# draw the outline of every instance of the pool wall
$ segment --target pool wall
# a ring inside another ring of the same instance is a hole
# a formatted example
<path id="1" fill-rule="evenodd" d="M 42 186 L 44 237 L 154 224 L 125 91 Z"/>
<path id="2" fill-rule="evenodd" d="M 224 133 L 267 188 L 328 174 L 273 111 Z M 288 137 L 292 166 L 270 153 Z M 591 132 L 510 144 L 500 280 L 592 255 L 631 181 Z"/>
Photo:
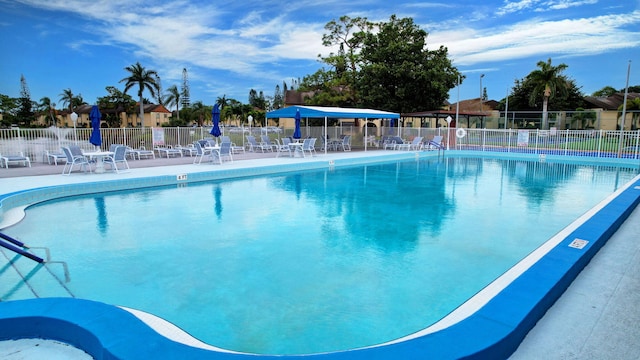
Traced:
<path id="1" fill-rule="evenodd" d="M 477 311 L 457 323 L 438 331 L 393 344 L 333 353 L 298 356 L 258 356 L 262 358 L 294 359 L 299 358 L 358 359 L 463 359 L 503 359 L 512 354 L 529 331 L 566 289 L 596 253 L 627 218 L 640 201 L 640 177 L 636 178 L 621 189 L 596 211 L 571 231 L 555 246 Z M 0 302 L 0 339 L 45 338 L 66 342 L 86 351 L 96 359 L 181 358 L 219 359 L 256 358 L 254 354 L 242 354 L 208 350 L 189 346 L 171 340 L 159 334 L 133 314 L 118 307 L 93 301 L 68 298 L 46 298 Z M 576 239 L 587 241 L 582 248 L 575 247 Z M 335 166 L 342 165 L 336 161 Z"/>

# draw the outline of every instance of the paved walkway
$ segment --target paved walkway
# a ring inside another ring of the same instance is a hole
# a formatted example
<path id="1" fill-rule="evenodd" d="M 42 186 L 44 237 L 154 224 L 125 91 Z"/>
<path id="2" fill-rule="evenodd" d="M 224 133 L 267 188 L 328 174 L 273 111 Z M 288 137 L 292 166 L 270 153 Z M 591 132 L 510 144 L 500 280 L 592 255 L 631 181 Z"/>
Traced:
<path id="1" fill-rule="evenodd" d="M 635 360 L 640 358 L 640 266 L 640 209 L 636 209 L 629 218 L 592 260 L 564 294 L 531 331 L 510 359 L 514 360 L 543 359 L 547 360 L 574 359 L 602 359 Z M 20 168 L 0 169 L 0 192 L 5 193 L 11 189 L 42 185 L 62 181 L 94 181 L 99 177 L 117 176 L 113 174 L 92 175 L 74 174 L 69 177 L 61 177 L 62 166 L 35 164 L 32 168 Z M 81 352 L 69 355 L 69 349 L 63 345 L 42 341 L 22 341 L 0 342 L 0 357 L 11 359 L 47 358 L 52 359 L 87 359 L 87 355 Z M 155 174 L 176 166 L 193 169 L 192 158 L 163 159 L 130 161 L 131 169 L 149 168 L 144 170 L 135 170 L 130 173 L 139 176 Z M 237 154 L 233 167 L 258 166 L 259 162 L 289 161 L 293 159 L 276 159 L 274 154 Z M 366 156 L 366 153 L 330 153 L 326 159 L 337 156 Z M 37 176 L 54 174 L 58 176 Z M 260 160 L 266 157 L 273 160 Z"/>

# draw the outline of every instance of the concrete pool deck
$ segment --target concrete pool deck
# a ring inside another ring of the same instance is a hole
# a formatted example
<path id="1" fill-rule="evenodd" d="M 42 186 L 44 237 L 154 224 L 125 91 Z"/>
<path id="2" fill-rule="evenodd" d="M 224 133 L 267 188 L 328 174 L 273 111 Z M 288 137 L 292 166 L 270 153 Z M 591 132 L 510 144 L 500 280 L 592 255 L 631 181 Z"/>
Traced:
<path id="1" fill-rule="evenodd" d="M 561 297 L 529 333 L 511 359 L 536 359 L 541 358 L 558 359 L 636 359 L 640 353 L 640 326 L 640 312 L 636 309 L 640 300 L 640 241 L 640 210 L 636 209 L 592 260 Z M 30 169 L 0 169 L 0 188 L 3 194 L 30 188 L 64 184 L 89 182 L 130 177 L 143 177 L 187 171 L 210 171 L 220 166 L 207 164 L 196 166 L 185 160 L 164 159 L 131 161 L 132 171 L 122 174 L 86 174 L 75 173 L 70 176 L 60 176 L 62 166 L 37 165 Z M 263 166 L 305 160 L 286 158 L 275 159 L 273 155 L 258 159 L 249 155 L 246 160 L 223 164 L 223 168 Z M 318 156 L 328 160 L 340 157 L 374 155 L 372 150 L 369 154 L 360 152 L 323 154 Z M 5 354 L 6 342 L 0 342 L 0 356 Z M 52 175 L 38 175 L 38 171 L 51 174 L 52 168 L 57 171 Z M 47 345 L 40 341 L 39 350 L 45 349 Z M 27 175 L 14 170 L 31 171 Z M 142 163 L 151 167 L 134 167 Z M 4 176 L 13 172 L 13 176 Z"/>

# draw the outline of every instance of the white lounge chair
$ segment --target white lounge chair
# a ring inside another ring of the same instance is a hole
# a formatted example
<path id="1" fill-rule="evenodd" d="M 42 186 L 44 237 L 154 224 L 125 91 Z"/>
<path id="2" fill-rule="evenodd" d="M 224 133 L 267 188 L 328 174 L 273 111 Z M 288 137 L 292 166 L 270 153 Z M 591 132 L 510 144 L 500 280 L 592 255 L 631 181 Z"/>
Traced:
<path id="1" fill-rule="evenodd" d="M 444 136 L 434 136 L 434 138 L 428 142 L 427 147 L 428 145 L 428 149 L 432 149 L 436 148 L 440 149 L 444 149 L 444 147 L 442 143 L 443 137 Z"/>
<path id="2" fill-rule="evenodd" d="M 21 151 L 18 155 L 1 155 L 0 153 L 0 167 L 2 167 L 3 163 L 5 168 L 8 168 L 10 163 L 22 163 L 26 168 L 26 166 L 31 167 L 31 163 L 29 157 L 25 156 Z"/>
<path id="3" fill-rule="evenodd" d="M 416 138 L 415 136 L 411 142 L 405 142 L 401 144 L 396 144 L 396 148 L 399 150 L 418 150 L 422 149 L 422 143 L 423 137 L 417 136 Z"/>
<path id="4" fill-rule="evenodd" d="M 67 158 L 63 152 L 58 152 L 46 150 L 45 152 L 45 156 L 49 165 L 53 164 L 58 165 L 58 161 L 66 161 Z"/>

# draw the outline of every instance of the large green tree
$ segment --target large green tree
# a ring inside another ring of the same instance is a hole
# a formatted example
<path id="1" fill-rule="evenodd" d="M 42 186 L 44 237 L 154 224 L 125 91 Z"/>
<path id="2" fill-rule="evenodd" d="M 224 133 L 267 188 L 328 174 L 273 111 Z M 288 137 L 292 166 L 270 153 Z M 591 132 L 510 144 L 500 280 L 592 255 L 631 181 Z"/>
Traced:
<path id="1" fill-rule="evenodd" d="M 144 112 L 143 93 L 146 88 L 150 93 L 152 98 L 155 97 L 156 93 L 160 91 L 159 80 L 158 73 L 154 70 L 148 70 L 142 66 L 138 61 L 136 64 L 125 67 L 125 71 L 129 72 L 129 76 L 122 79 L 120 82 L 125 82 L 124 94 L 133 87 L 138 86 L 139 108 L 139 115 L 141 123 L 144 119 Z"/>
<path id="2" fill-rule="evenodd" d="M 358 79 L 357 88 L 361 98 L 361 104 L 366 107 L 371 107 L 404 113 L 425 110 L 439 109 L 448 97 L 449 90 L 455 87 L 459 73 L 449 60 L 447 48 L 442 46 L 435 50 L 428 50 L 426 41 L 427 33 L 416 25 L 411 18 L 398 19 L 394 14 L 389 21 L 377 24 L 378 31 L 367 33 L 361 51 L 362 64 Z"/>
<path id="3" fill-rule="evenodd" d="M 567 68 L 567 64 L 561 64 L 553 66 L 550 58 L 546 61 L 540 61 L 537 63 L 538 69 L 531 72 L 528 76 L 529 81 L 534 85 L 530 95 L 529 104 L 535 104 L 542 97 L 542 118 L 541 129 L 548 129 L 548 107 L 549 99 L 558 95 L 567 95 L 568 86 L 566 77 L 562 76 L 562 72 Z"/>
<path id="4" fill-rule="evenodd" d="M 19 106 L 16 116 L 16 120 L 19 124 L 27 127 L 31 125 L 31 122 L 35 119 L 35 115 L 33 111 L 34 103 L 30 97 L 30 92 L 27 85 L 25 77 L 22 74 L 20 79 L 21 85 L 20 96 L 18 100 Z"/>
<path id="5" fill-rule="evenodd" d="M 113 86 L 108 86 L 105 88 L 108 94 L 109 95 L 102 97 L 98 97 L 97 101 L 98 105 L 103 112 L 104 117 L 106 124 L 110 127 L 120 127 L 122 122 L 120 114 L 123 112 L 127 114 L 133 113 L 133 109 L 135 109 L 135 101 L 130 95 L 126 94 Z"/>

